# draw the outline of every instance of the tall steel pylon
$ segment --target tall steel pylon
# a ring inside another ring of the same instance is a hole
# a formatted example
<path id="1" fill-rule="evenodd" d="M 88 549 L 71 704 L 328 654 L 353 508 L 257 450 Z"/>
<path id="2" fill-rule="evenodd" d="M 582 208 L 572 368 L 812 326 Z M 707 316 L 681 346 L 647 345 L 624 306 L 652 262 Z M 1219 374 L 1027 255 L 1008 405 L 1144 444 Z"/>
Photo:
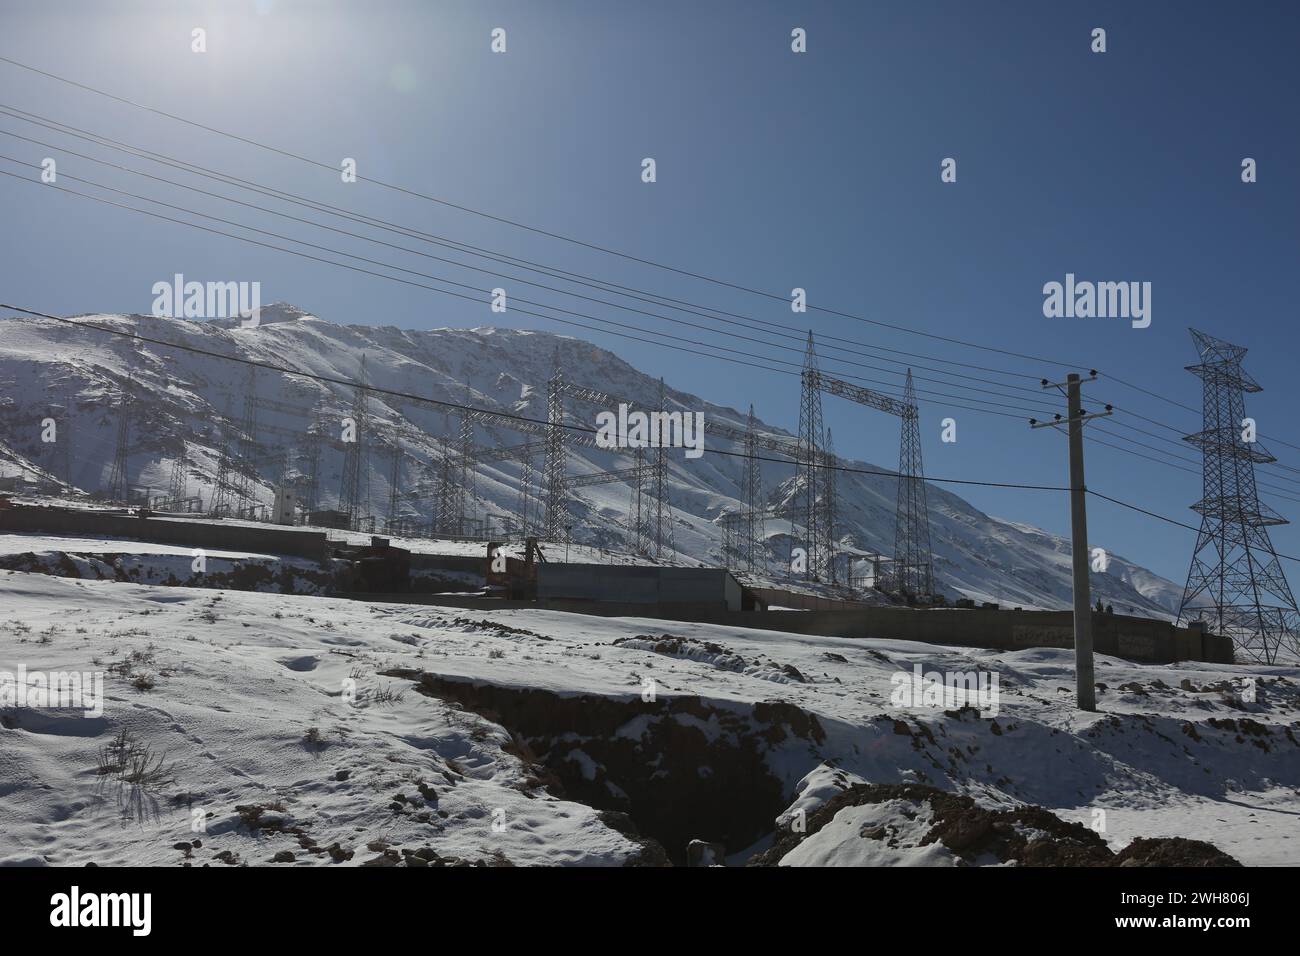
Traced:
<path id="1" fill-rule="evenodd" d="M 308 516 L 319 509 L 319 489 L 321 446 L 321 440 L 324 424 L 319 405 L 308 424 L 304 439 L 303 452 L 306 462 L 305 474 L 306 480 L 304 498 L 304 508 Z"/>
<path id="2" fill-rule="evenodd" d="M 464 535 L 471 533 L 473 517 L 468 510 L 474 506 L 474 482 L 476 469 L 473 419 L 468 411 L 462 411 L 459 422 L 457 445 L 457 451 L 459 466 L 454 489 L 454 519 L 457 534 Z M 472 398 L 467 388 L 466 403 L 467 408 L 471 404 Z"/>
<path id="3" fill-rule="evenodd" d="M 741 550 L 747 569 L 752 572 L 764 570 L 766 566 L 766 544 L 764 510 L 765 506 L 758 450 L 756 424 L 752 403 L 749 409 L 744 446 L 745 456 L 744 489 L 746 510 L 743 517 L 743 529 L 744 539 Z"/>
<path id="4" fill-rule="evenodd" d="M 654 502 L 654 508 L 651 518 L 651 535 L 655 560 L 661 560 L 667 552 L 675 551 L 675 540 L 668 480 L 667 453 L 666 441 L 669 436 L 661 432 L 658 438 L 653 458 L 652 491 Z M 664 382 L 660 377 L 658 395 L 658 411 L 666 412 L 666 390 Z"/>
<path id="5" fill-rule="evenodd" d="M 129 443 L 131 410 L 134 399 L 133 373 L 129 369 L 119 400 L 119 412 L 114 461 L 110 471 L 109 482 L 109 498 L 114 502 L 125 505 L 129 504 L 129 482 L 128 478 L 129 458 Z"/>
<path id="6" fill-rule="evenodd" d="M 566 458 L 563 397 L 563 373 L 557 349 L 553 374 L 548 383 L 547 406 L 547 429 L 544 467 L 545 493 L 545 516 L 544 537 L 551 541 L 567 540 L 569 522 L 565 484 Z"/>
<path id="7" fill-rule="evenodd" d="M 400 534 L 400 516 L 399 512 L 402 454 L 400 442 L 394 437 L 391 452 L 387 514 L 387 530 L 389 534 Z"/>
<path id="8" fill-rule="evenodd" d="M 340 494 L 340 509 L 349 515 L 349 524 L 352 530 L 357 530 L 360 526 L 363 473 L 368 470 L 365 450 L 367 426 L 366 420 L 368 392 L 366 374 L 366 357 L 363 352 L 360 368 L 359 383 L 355 390 L 351 417 L 353 424 L 353 441 L 349 442 L 345 455 Z"/>
<path id="9" fill-rule="evenodd" d="M 811 330 L 808 335 L 801 381 L 796 495 L 802 507 L 796 509 L 792 517 L 792 539 L 795 522 L 802 519 L 805 533 L 804 546 L 807 556 L 805 577 L 810 580 L 823 580 L 826 570 L 825 535 L 828 522 L 825 513 L 823 454 L 824 429 L 820 388 L 818 384 L 818 364 Z"/>
<path id="10" fill-rule="evenodd" d="M 907 370 L 903 400 L 906 410 L 901 417 L 899 470 L 896 515 L 896 530 L 894 556 L 896 587 L 908 593 L 919 596 L 933 595 L 933 561 L 930 542 L 927 499 L 925 486 L 918 410 L 911 370 Z"/>
<path id="11" fill-rule="evenodd" d="M 732 570 L 744 563 L 743 545 L 737 543 L 737 525 L 742 523 L 745 518 L 744 512 L 724 512 L 718 517 L 723 533 L 722 547 L 721 551 L 725 569 Z"/>
<path id="12" fill-rule="evenodd" d="M 436 485 L 437 501 L 432 523 L 434 531 L 440 534 L 449 535 L 455 533 L 454 518 L 456 511 L 456 482 L 452 470 L 453 455 L 446 431 L 439 439 L 439 454 L 438 476 Z"/>
<path id="13" fill-rule="evenodd" d="M 231 467 L 230 455 L 231 435 L 232 428 L 229 402 L 226 402 L 226 412 L 221 421 L 220 430 L 217 473 L 210 505 L 210 512 L 215 517 L 221 517 L 229 511 L 231 489 L 229 476 Z"/>
<path id="14" fill-rule="evenodd" d="M 169 476 L 168 499 L 172 510 L 179 510 L 186 495 L 189 465 L 188 446 L 183 431 L 185 425 L 182 421 L 182 433 L 178 439 L 178 446 L 177 456 L 173 461 Z"/>
<path id="15" fill-rule="evenodd" d="M 536 523 L 534 515 L 535 507 L 535 481 L 534 452 L 526 446 L 520 457 L 520 482 L 517 509 L 521 537 L 527 538 L 533 535 Z"/>
<path id="16" fill-rule="evenodd" d="M 649 556 L 652 549 L 650 538 L 650 522 L 648 512 L 648 486 L 651 475 L 645 448 L 638 446 L 634 451 L 635 478 L 632 483 L 631 496 L 629 536 L 633 552 L 641 556 Z"/>
<path id="17" fill-rule="evenodd" d="M 244 397 L 243 412 L 239 435 L 239 453 L 241 466 L 237 480 L 237 493 L 241 508 L 250 508 L 255 498 L 257 483 L 256 477 L 257 473 L 256 464 L 259 454 L 259 446 L 256 439 L 257 425 L 257 391 L 256 366 L 249 366 L 247 389 Z"/>
<path id="18" fill-rule="evenodd" d="M 833 467 L 835 459 L 831 428 L 827 427 L 825 431 L 825 445 L 822 456 L 823 466 L 823 490 L 824 506 L 822 512 L 822 550 L 826 573 L 826 579 L 833 585 L 838 583 L 834 529 L 836 501 L 835 475 Z"/>
<path id="19" fill-rule="evenodd" d="M 1253 466 L 1277 460 L 1253 437 L 1253 423 L 1246 421 L 1244 395 L 1263 389 L 1241 366 L 1247 350 L 1190 329 L 1201 362 L 1186 368 L 1203 380 L 1203 429 L 1183 439 L 1201 449 L 1203 461 L 1203 495 L 1192 508 L 1202 519 L 1180 608 L 1178 623 L 1200 616 L 1218 633 L 1230 637 L 1244 658 L 1270 664 L 1282 657 L 1300 657 L 1300 613 L 1266 529 L 1289 522 L 1259 501 Z"/>

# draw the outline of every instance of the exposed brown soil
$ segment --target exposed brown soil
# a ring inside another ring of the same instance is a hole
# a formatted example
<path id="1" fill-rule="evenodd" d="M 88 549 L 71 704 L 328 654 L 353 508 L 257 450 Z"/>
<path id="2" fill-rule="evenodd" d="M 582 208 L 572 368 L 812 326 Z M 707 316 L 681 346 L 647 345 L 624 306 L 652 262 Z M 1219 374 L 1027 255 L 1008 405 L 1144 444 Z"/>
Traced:
<path id="1" fill-rule="evenodd" d="M 826 826 L 844 808 L 895 800 L 907 800 L 919 805 L 928 804 L 933 815 L 932 827 L 920 841 L 920 846 L 940 842 L 969 865 L 981 861 L 1013 862 L 1022 866 L 1241 866 L 1237 861 L 1208 843 L 1180 838 L 1138 839 L 1116 855 L 1098 834 L 1079 823 L 1069 823 L 1037 805 L 996 811 L 979 806 L 969 797 L 918 784 L 867 784 L 853 786 L 832 798 L 806 818 L 806 833 L 783 832 L 771 848 L 750 860 L 748 865 L 775 866 L 804 839 Z M 869 831 L 862 839 L 880 838 Z"/>
<path id="2" fill-rule="evenodd" d="M 795 738 L 817 743 L 825 737 L 816 717 L 782 701 L 722 705 L 694 696 L 661 696 L 657 701 L 590 695 L 564 696 L 540 689 L 503 687 L 414 672 L 391 671 L 388 675 L 414 679 L 419 692 L 454 703 L 505 727 L 517 741 L 516 754 L 539 765 L 531 771 L 553 793 L 622 815 L 605 820 L 644 846 L 639 862 L 652 866 L 666 859 L 684 865 L 688 843 L 694 839 L 723 844 L 729 853 L 738 852 L 772 831 L 773 819 L 788 803 L 782 782 L 769 771 L 765 757 L 769 748 Z"/>

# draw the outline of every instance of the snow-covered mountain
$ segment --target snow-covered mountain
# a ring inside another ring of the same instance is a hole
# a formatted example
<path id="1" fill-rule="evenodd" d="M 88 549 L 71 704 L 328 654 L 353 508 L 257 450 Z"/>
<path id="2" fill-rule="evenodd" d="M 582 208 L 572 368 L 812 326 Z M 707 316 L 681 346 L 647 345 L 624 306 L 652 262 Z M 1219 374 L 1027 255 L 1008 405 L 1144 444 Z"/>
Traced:
<path id="1" fill-rule="evenodd" d="M 186 493 L 210 501 L 218 468 L 224 421 L 239 422 L 250 388 L 258 395 L 258 444 L 249 471 L 257 500 L 270 502 L 276 480 L 305 470 L 301 437 L 310 421 L 301 410 L 316 409 L 334 435 L 355 402 L 352 388 L 229 363 L 218 356 L 238 356 L 351 382 L 359 377 L 364 355 L 367 381 L 379 388 L 545 420 L 548 381 L 557 360 L 569 381 L 657 409 L 660 384 L 608 351 L 574 338 L 542 332 L 487 328 L 415 331 L 387 326 L 334 324 L 284 304 L 264 307 L 259 327 L 243 329 L 237 321 L 196 322 L 136 315 L 84 315 L 77 320 L 109 331 L 81 329 L 50 320 L 14 316 L 0 320 L 0 474 L 37 473 L 63 477 L 70 462 L 73 485 L 90 493 L 107 487 L 117 448 L 120 398 L 129 376 L 134 396 L 128 440 L 130 484 L 164 494 L 183 441 L 190 465 Z M 1028 607 L 1068 608 L 1071 595 L 1069 541 L 1033 527 L 989 516 L 941 487 L 927 488 L 937 583 L 947 594 Z M 399 503 L 400 512 L 427 519 L 444 438 L 454 447 L 459 425 L 456 411 L 372 391 L 368 407 L 370 452 L 362 486 L 381 525 L 387 516 L 393 443 L 402 450 L 402 490 L 422 489 Z M 722 548 L 721 514 L 742 509 L 743 458 L 708 454 L 690 461 L 678 452 L 669 459 L 674 546 L 684 556 L 718 562 Z M 893 546 L 896 481 L 892 477 L 842 473 L 837 478 L 837 535 L 845 546 L 888 556 Z M 629 550 L 630 485 L 621 482 L 576 488 L 571 506 L 575 541 Z M 1175 584 L 1112 554 L 1107 572 L 1093 575 L 1094 594 L 1120 611 L 1170 617 L 1180 590 Z M 481 518 L 517 512 L 522 466 L 518 461 L 487 462 L 478 467 L 466 511 Z M 705 421 L 744 428 L 746 414 L 667 384 L 667 409 L 704 412 Z M 568 473 L 575 476 L 630 467 L 629 454 L 571 446 Z M 323 507 L 338 500 L 343 466 L 342 445 L 322 442 L 318 483 Z M 789 465 L 763 461 L 763 483 L 771 504 L 785 503 L 795 491 Z M 479 446 L 517 445 L 540 438 L 478 424 L 473 438 Z M 784 561 L 791 545 L 789 522 L 768 521 L 767 534 L 774 561 Z M 58 441 L 42 442 L 43 419 L 61 422 L 69 400 L 73 411 Z M 569 420 L 593 427 L 597 408 L 573 403 Z M 216 353 L 204 355 L 131 339 L 132 335 Z M 760 430 L 785 437 L 785 430 L 759 423 Z M 875 464 L 852 462 L 853 467 L 888 470 Z"/>

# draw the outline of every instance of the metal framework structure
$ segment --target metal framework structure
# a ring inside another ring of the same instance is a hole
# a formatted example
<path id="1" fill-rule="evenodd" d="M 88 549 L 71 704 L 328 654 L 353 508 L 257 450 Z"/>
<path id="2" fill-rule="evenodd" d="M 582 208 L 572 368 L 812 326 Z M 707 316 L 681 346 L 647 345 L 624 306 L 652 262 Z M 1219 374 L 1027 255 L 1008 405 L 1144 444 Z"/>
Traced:
<path id="1" fill-rule="evenodd" d="M 303 498 L 304 509 L 309 514 L 319 509 L 320 505 L 319 496 L 320 480 L 321 444 L 324 423 L 318 407 L 312 412 L 311 420 L 307 426 L 303 443 L 303 456 L 305 460 L 305 480 Z"/>
<path id="2" fill-rule="evenodd" d="M 570 523 L 565 486 L 566 459 L 563 397 L 564 391 L 563 371 L 559 364 L 557 353 L 553 374 L 548 382 L 547 401 L 547 436 L 544 464 L 545 505 L 544 522 L 544 537 L 551 541 L 567 541 Z"/>
<path id="3" fill-rule="evenodd" d="M 749 408 L 744 445 L 745 455 L 745 465 L 743 487 L 746 509 L 742 526 L 743 532 L 740 548 L 740 556 L 750 572 L 766 569 L 766 542 L 764 514 L 764 499 L 760 466 L 758 455 L 758 439 L 753 404 Z"/>
<path id="4" fill-rule="evenodd" d="M 188 445 L 183 434 L 178 439 L 178 450 L 170 471 L 167 501 L 175 503 L 182 501 L 185 497 L 189 468 Z"/>
<path id="5" fill-rule="evenodd" d="M 232 487 L 230 480 L 231 460 L 230 450 L 232 426 L 228 407 L 227 412 L 220 423 L 220 445 L 218 455 L 218 468 L 209 509 L 213 517 L 220 517 L 230 511 Z"/>
<path id="6" fill-rule="evenodd" d="M 440 440 L 440 453 L 436 484 L 436 504 L 432 520 L 432 529 L 433 533 L 452 534 L 457 521 L 453 516 L 456 505 L 453 472 L 453 456 L 445 433 Z"/>
<path id="7" fill-rule="evenodd" d="M 824 553 L 824 562 L 827 580 L 833 585 L 838 583 L 837 569 L 838 565 L 835 544 L 834 528 L 836 504 L 835 471 L 832 466 L 836 460 L 835 456 L 831 430 L 828 426 L 825 431 L 825 441 L 821 456 L 821 460 L 824 467 L 822 472 L 824 505 L 822 510 Z"/>
<path id="8" fill-rule="evenodd" d="M 912 595 L 929 597 L 934 594 L 933 569 L 918 412 L 911 370 L 907 370 L 904 391 L 904 410 L 901 420 L 900 450 L 895 544 L 890 584 L 896 589 Z"/>
<path id="9" fill-rule="evenodd" d="M 526 538 L 535 535 L 538 522 L 534 513 L 536 508 L 535 468 L 534 467 L 536 442 L 526 446 L 519 456 L 520 468 L 520 481 L 517 505 L 517 519 L 520 535 Z"/>
<path id="10" fill-rule="evenodd" d="M 632 484 L 631 499 L 629 511 L 629 537 L 631 541 L 633 553 L 646 557 L 652 552 L 651 532 L 648 511 L 649 496 L 648 485 L 650 474 L 645 448 L 637 447 L 634 453 L 636 474 Z"/>
<path id="11" fill-rule="evenodd" d="M 132 374 L 129 370 L 119 400 L 119 412 L 114 461 L 110 471 L 108 492 L 110 500 L 124 505 L 129 504 L 129 483 L 128 479 L 129 457 L 129 439 L 131 410 L 134 399 L 134 386 Z"/>
<path id="12" fill-rule="evenodd" d="M 733 570 L 742 567 L 745 563 L 742 545 L 743 539 L 739 531 L 748 522 L 749 514 L 744 510 L 722 513 L 718 519 L 723 531 L 722 554 L 724 566 L 727 570 Z"/>
<path id="13" fill-rule="evenodd" d="M 354 440 L 349 443 L 345 455 L 340 494 L 340 509 L 349 515 L 349 523 L 352 530 L 359 530 L 361 520 L 362 488 L 368 469 L 366 449 L 368 394 L 366 371 L 366 357 L 363 352 L 360 368 L 359 383 L 355 391 L 351 418 L 354 424 Z"/>
<path id="14" fill-rule="evenodd" d="M 239 455 L 241 466 L 237 472 L 236 482 L 237 496 L 242 510 L 253 503 L 256 488 L 255 471 L 250 465 L 260 452 L 257 440 L 257 389 L 256 366 L 249 366 L 247 389 L 244 396 L 243 414 L 239 430 Z"/>
<path id="15" fill-rule="evenodd" d="M 834 456 L 829 450 L 829 436 L 821 443 L 821 391 L 894 415 L 901 423 L 894 555 L 881 588 L 926 597 L 934 594 L 933 567 L 916 394 L 910 368 L 907 372 L 902 400 L 821 373 L 818 369 L 810 332 L 803 373 L 803 397 L 800 416 L 799 469 L 804 519 L 807 523 L 809 576 L 831 581 L 836 577 L 833 535 L 834 489 L 832 467 Z"/>
<path id="16" fill-rule="evenodd" d="M 399 442 L 394 438 L 391 449 L 391 454 L 388 503 L 386 515 L 386 531 L 391 534 L 397 533 L 402 526 L 400 511 L 400 496 L 399 487 L 401 482 L 403 453 Z"/>
<path id="17" fill-rule="evenodd" d="M 665 444 L 660 436 L 658 447 L 654 448 L 652 482 L 652 493 L 654 510 L 651 516 L 651 536 L 654 558 L 661 561 L 666 551 L 675 551 L 672 510 L 669 498 L 667 455 Z M 666 410 L 666 390 L 662 377 L 659 382 L 658 407 L 661 411 Z"/>
<path id="18" fill-rule="evenodd" d="M 1183 439 L 1201 449 L 1203 464 L 1203 495 L 1192 508 L 1202 519 L 1179 612 L 1179 623 L 1201 617 L 1215 632 L 1230 637 L 1243 657 L 1270 664 L 1282 657 L 1300 658 L 1300 612 L 1271 542 L 1267 527 L 1286 524 L 1287 520 L 1259 502 L 1253 466 L 1277 460 L 1249 434 L 1247 438 L 1244 394 L 1262 391 L 1262 387 L 1241 367 L 1247 349 L 1190 329 L 1201 362 L 1186 368 L 1203 381 L 1203 429 Z"/>
<path id="19" fill-rule="evenodd" d="M 555 371 L 548 383 L 548 414 L 545 429 L 545 520 L 542 535 L 549 540 L 565 540 L 570 517 L 568 508 L 569 494 L 573 489 L 606 482 L 627 481 L 632 485 L 629 534 L 635 553 L 660 558 L 674 550 L 671 503 L 669 499 L 667 447 L 634 450 L 634 466 L 575 478 L 567 477 L 567 448 L 571 445 L 599 448 L 591 436 L 571 432 L 565 425 L 564 398 L 571 398 L 584 403 L 611 409 L 623 403 L 630 410 L 639 410 L 639 404 L 566 380 L 556 357 Z M 659 390 L 659 407 L 664 408 L 667 391 L 661 379 Z M 526 431 L 533 430 L 519 422 L 507 426 Z"/>
<path id="20" fill-rule="evenodd" d="M 475 476 L 474 459 L 475 446 L 474 439 L 474 421 L 470 412 L 462 412 L 459 421 L 457 441 L 457 472 L 450 505 L 455 534 L 462 535 L 466 533 L 468 525 L 476 519 L 476 515 L 467 514 L 467 506 L 474 503 L 473 485 Z"/>
<path id="21" fill-rule="evenodd" d="M 748 571 L 761 571 L 765 566 L 766 556 L 764 551 L 758 555 L 757 564 L 750 564 L 746 553 L 747 529 L 752 523 L 762 527 L 766 520 L 798 520 L 802 514 L 800 505 L 795 501 L 781 507 L 765 506 L 755 513 L 749 509 L 725 512 L 717 519 L 723 530 L 723 540 L 722 553 L 727 570 L 740 569 Z"/>
<path id="22" fill-rule="evenodd" d="M 828 502 L 824 494 L 825 469 L 821 467 L 824 432 L 819 371 L 811 330 L 808 334 L 801 380 L 798 449 L 796 460 L 796 495 L 802 506 L 801 513 L 805 536 L 804 546 L 807 555 L 805 575 L 808 580 L 823 580 L 827 570 L 830 541 L 824 538 L 829 524 L 825 510 Z M 791 535 L 795 538 L 795 522 L 792 518 Z"/>

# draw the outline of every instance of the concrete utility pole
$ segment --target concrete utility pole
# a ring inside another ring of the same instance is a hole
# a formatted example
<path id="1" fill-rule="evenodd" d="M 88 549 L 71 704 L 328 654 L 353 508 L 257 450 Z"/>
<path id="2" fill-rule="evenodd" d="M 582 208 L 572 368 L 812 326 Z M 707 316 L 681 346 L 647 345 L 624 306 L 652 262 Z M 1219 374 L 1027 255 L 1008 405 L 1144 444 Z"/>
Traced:
<path id="1" fill-rule="evenodd" d="M 1085 421 L 1112 414 L 1111 406 L 1107 405 L 1105 412 L 1088 415 L 1081 406 L 1081 385 L 1084 380 L 1076 373 L 1070 373 L 1064 386 L 1067 401 L 1071 518 L 1074 639 L 1076 666 L 1076 695 L 1078 708 L 1085 711 L 1096 711 L 1096 701 L 1092 629 L 1086 508 L 1086 487 L 1084 475 L 1083 427 Z M 1029 421 L 1032 428 L 1059 426 L 1062 422 L 1060 414 L 1051 422 Z M 1044 379 L 1041 387 L 1062 389 L 1062 383 L 1052 384 Z M 1086 381 L 1096 381 L 1096 373 L 1094 369 Z"/>

